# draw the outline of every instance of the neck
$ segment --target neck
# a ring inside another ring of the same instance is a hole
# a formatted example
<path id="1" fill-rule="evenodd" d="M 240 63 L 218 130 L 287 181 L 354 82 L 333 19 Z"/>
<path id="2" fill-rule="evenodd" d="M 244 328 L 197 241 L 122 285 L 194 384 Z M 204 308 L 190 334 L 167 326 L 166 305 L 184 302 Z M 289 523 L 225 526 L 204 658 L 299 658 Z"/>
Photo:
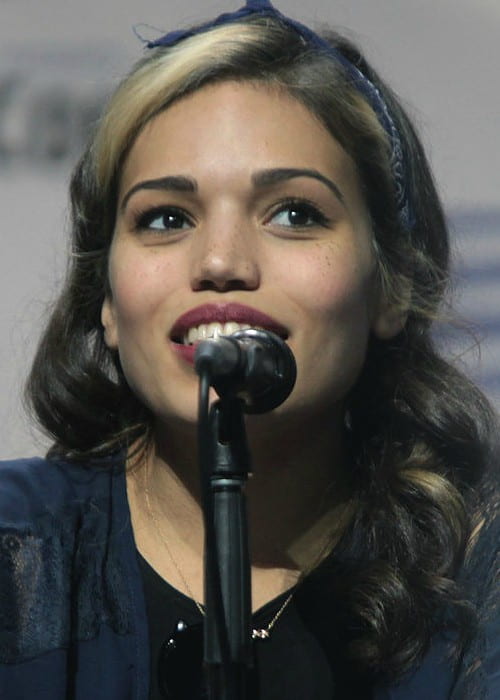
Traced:
<path id="1" fill-rule="evenodd" d="M 246 490 L 252 566 L 303 571 L 315 565 L 328 547 L 343 531 L 350 512 L 346 459 L 340 428 L 332 427 L 333 420 L 321 425 L 316 418 L 313 425 L 302 425 L 290 430 L 290 419 L 284 428 L 277 421 L 273 424 L 262 417 L 252 416 L 247 421 L 249 444 L 254 472 L 248 483 Z M 185 546 L 201 555 L 203 547 L 203 520 L 201 507 L 197 456 L 195 448 L 187 452 L 185 445 L 196 445 L 196 433 L 170 430 L 162 438 L 158 429 L 154 448 L 148 460 L 147 470 L 150 492 L 156 508 L 170 530 L 175 532 Z"/>

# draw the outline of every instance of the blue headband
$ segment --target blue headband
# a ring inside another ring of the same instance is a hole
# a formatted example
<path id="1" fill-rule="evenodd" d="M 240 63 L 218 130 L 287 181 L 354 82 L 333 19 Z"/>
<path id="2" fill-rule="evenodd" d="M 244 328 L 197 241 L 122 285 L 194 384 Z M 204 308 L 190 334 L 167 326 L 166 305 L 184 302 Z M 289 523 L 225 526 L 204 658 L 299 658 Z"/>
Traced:
<path id="1" fill-rule="evenodd" d="M 405 229 L 412 229 L 415 222 L 408 191 L 407 172 L 401 138 L 387 105 L 377 87 L 353 64 L 338 50 L 308 27 L 284 15 L 274 8 L 269 0 L 247 0 L 246 5 L 235 12 L 222 14 L 214 19 L 191 29 L 172 31 L 156 40 L 147 43 L 147 48 L 169 47 L 187 38 L 207 31 L 218 26 L 233 23 L 253 15 L 264 17 L 268 16 L 277 19 L 283 24 L 292 28 L 310 45 L 322 50 L 337 61 L 347 73 L 356 89 L 363 95 L 376 114 L 389 139 L 391 147 L 391 166 L 395 187 L 398 211 L 401 223 Z"/>

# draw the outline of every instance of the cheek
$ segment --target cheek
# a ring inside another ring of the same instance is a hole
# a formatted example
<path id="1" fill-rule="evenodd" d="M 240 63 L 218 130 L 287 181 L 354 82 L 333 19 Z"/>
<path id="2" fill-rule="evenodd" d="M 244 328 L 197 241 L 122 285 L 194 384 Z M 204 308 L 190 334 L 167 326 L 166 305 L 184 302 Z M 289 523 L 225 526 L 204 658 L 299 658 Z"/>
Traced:
<path id="1" fill-rule="evenodd" d="M 168 326 L 165 308 L 165 302 L 169 300 L 177 282 L 172 278 L 176 268 L 163 257 L 153 254 L 147 257 L 138 254 L 136 250 L 129 250 L 117 246 L 115 253 L 110 259 L 109 271 L 116 342 L 122 368 L 128 383 L 132 390 L 142 402 L 153 410 L 157 388 L 160 383 L 158 376 L 158 368 L 162 368 Z"/>
<path id="2" fill-rule="evenodd" d="M 172 278 L 176 266 L 166 264 L 164 260 L 151 260 L 148 264 L 144 264 L 138 256 L 126 256 L 116 263 L 111 262 L 110 269 L 110 281 L 116 318 L 118 325 L 128 325 L 137 323 L 150 316 L 166 298 L 171 290 Z"/>
<path id="3" fill-rule="evenodd" d="M 370 331 L 374 290 L 374 268 L 371 257 L 351 253 L 348 247 L 339 254 L 339 249 L 323 247 L 322 255 L 303 256 L 301 264 L 298 259 L 293 267 L 293 278 L 288 281 L 288 297 L 295 312 L 296 323 L 291 343 L 298 365 L 297 400 L 305 401 L 313 393 L 318 406 L 330 407 L 344 397 L 358 377 L 365 360 L 367 343 Z"/>
<path id="4" fill-rule="evenodd" d="M 316 250 L 307 251 L 288 265 L 288 287 L 290 296 L 306 323 L 310 322 L 318 332 L 327 331 L 330 325 L 345 322 L 355 327 L 357 321 L 368 325 L 371 315 L 371 308 L 374 302 L 374 266 L 371 256 L 364 251 L 344 250 L 333 244 L 326 246 L 318 246 Z"/>

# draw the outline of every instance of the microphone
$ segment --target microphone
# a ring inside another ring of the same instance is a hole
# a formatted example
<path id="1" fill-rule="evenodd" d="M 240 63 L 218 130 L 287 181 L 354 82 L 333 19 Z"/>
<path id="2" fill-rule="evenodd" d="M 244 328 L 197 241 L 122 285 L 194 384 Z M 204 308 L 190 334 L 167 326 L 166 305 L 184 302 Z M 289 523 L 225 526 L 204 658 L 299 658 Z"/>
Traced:
<path id="1" fill-rule="evenodd" d="M 245 413 L 264 413 L 277 407 L 288 397 L 292 390 L 296 379 L 296 364 L 291 348 L 278 336 L 273 332 L 254 329 L 248 329 L 235 332 L 229 336 L 220 336 L 202 341 L 197 345 L 195 353 L 195 368 L 198 374 L 208 373 L 210 383 L 221 398 L 228 396 L 236 396 L 243 400 Z"/>

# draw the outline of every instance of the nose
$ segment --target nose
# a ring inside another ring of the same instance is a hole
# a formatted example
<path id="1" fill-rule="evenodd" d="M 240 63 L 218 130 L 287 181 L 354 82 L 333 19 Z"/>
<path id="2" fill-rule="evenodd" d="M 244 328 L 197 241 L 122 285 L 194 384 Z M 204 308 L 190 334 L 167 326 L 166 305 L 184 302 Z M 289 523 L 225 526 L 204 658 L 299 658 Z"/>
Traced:
<path id="1" fill-rule="evenodd" d="M 222 223 L 216 221 L 205 226 L 197 233 L 192 252 L 191 286 L 194 291 L 213 290 L 221 292 L 239 289 L 249 291 L 256 289 L 260 283 L 260 267 L 258 259 L 259 253 L 255 238 L 248 227 L 244 222 L 228 221 Z"/>

